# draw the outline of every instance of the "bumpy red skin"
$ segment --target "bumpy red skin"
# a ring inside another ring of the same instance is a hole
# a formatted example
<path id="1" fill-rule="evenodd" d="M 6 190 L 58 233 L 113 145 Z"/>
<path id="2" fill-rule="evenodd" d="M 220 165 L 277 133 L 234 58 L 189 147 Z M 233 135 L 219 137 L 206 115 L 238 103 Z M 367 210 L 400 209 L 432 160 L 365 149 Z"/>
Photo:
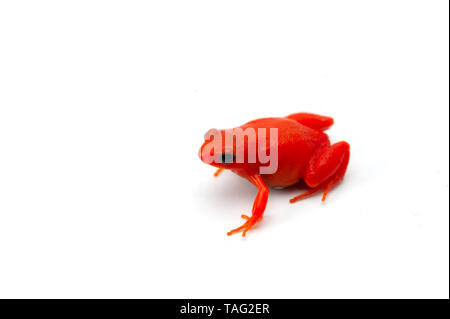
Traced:
<path id="1" fill-rule="evenodd" d="M 260 166 L 267 166 L 267 164 L 258 163 L 234 163 L 226 164 L 218 162 L 208 163 L 220 169 L 215 173 L 216 177 L 222 169 L 229 169 L 240 176 L 247 179 L 258 188 L 258 193 L 255 199 L 251 216 L 241 215 L 247 221 L 241 226 L 228 232 L 228 236 L 242 230 L 243 237 L 249 229 L 257 222 L 261 220 L 266 206 L 269 192 L 268 187 L 287 187 L 295 184 L 302 180 L 312 189 L 291 199 L 292 203 L 321 189 L 325 190 L 322 200 L 324 200 L 331 186 L 343 179 L 349 161 L 350 147 L 347 142 L 339 142 L 330 146 L 329 138 L 323 131 L 329 128 L 334 122 L 332 118 L 308 113 L 297 113 L 283 118 L 265 118 L 252 121 L 239 127 L 243 129 L 250 128 L 278 128 L 278 167 L 275 173 L 260 175 L 259 170 Z M 210 141 L 206 139 L 199 152 L 200 159 L 205 160 L 202 151 Z M 234 145 L 234 152 L 240 147 L 247 151 L 248 146 L 246 142 L 245 145 Z M 226 130 L 219 131 L 224 136 Z"/>

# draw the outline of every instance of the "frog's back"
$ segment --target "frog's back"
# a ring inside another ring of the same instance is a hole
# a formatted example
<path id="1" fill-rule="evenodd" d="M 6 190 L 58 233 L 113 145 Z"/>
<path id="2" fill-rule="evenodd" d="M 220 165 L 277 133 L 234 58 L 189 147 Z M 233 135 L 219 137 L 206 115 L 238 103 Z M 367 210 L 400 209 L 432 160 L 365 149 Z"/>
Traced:
<path id="1" fill-rule="evenodd" d="M 329 140 L 327 135 L 321 131 L 315 130 L 301 124 L 291 119 L 285 118 L 262 118 L 246 123 L 240 127 L 244 129 L 249 128 L 259 129 L 258 128 L 278 128 L 278 167 L 276 172 L 272 174 L 262 176 L 267 185 L 273 187 L 286 187 L 297 183 L 303 176 L 306 166 L 316 149 L 325 144 L 329 145 Z M 269 143 L 266 143 L 268 148 Z"/>

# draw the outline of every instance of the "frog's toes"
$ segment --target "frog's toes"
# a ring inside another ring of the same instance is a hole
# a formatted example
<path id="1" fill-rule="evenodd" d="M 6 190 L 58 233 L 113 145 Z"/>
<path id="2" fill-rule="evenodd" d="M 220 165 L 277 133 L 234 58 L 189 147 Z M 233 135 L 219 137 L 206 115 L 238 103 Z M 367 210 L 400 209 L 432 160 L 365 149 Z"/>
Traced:
<path id="1" fill-rule="evenodd" d="M 229 236 L 242 230 L 242 236 L 245 237 L 248 230 L 250 230 L 258 220 L 258 219 L 253 216 L 249 217 L 249 216 L 243 214 L 242 216 L 241 214 L 241 218 L 245 219 L 246 221 L 243 225 L 228 232 L 227 235 Z"/>
<path id="2" fill-rule="evenodd" d="M 231 230 L 232 231 L 227 232 L 228 237 L 229 236 L 242 230 L 246 228 L 247 227 L 248 219 L 247 222 L 242 225 L 241 226 Z"/>

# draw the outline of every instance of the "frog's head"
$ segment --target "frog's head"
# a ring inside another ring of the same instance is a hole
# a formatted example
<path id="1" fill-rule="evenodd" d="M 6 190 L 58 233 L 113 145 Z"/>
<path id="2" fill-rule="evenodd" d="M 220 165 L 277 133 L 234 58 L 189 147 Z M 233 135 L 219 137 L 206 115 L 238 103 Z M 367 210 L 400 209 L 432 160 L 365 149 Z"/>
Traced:
<path id="1" fill-rule="evenodd" d="M 249 162 L 248 149 L 249 140 L 240 137 L 236 131 L 238 129 L 219 130 L 215 129 L 209 129 L 204 136 L 204 142 L 199 151 L 199 156 L 202 161 L 215 167 L 220 168 L 238 170 L 248 170 L 257 164 Z"/>

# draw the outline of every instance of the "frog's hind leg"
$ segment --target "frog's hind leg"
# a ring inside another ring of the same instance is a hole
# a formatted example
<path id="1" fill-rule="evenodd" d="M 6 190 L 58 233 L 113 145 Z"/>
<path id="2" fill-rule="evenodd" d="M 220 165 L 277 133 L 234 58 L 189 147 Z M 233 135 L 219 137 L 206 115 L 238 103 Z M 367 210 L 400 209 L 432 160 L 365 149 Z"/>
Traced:
<path id="1" fill-rule="evenodd" d="M 322 201 L 325 201 L 328 192 L 331 187 L 343 179 L 348 165 L 350 153 L 350 147 L 348 143 L 344 142 L 339 142 L 318 152 L 318 154 L 312 158 L 307 167 L 304 179 L 307 185 L 311 187 L 310 190 L 291 199 L 290 202 L 293 203 L 322 189 L 325 189 L 323 194 Z"/>
<path id="2" fill-rule="evenodd" d="M 334 124 L 334 122 L 333 118 L 325 116 L 313 114 L 311 113 L 296 113 L 285 117 L 294 120 L 300 123 L 301 124 L 314 129 L 323 131 L 326 130 Z"/>

